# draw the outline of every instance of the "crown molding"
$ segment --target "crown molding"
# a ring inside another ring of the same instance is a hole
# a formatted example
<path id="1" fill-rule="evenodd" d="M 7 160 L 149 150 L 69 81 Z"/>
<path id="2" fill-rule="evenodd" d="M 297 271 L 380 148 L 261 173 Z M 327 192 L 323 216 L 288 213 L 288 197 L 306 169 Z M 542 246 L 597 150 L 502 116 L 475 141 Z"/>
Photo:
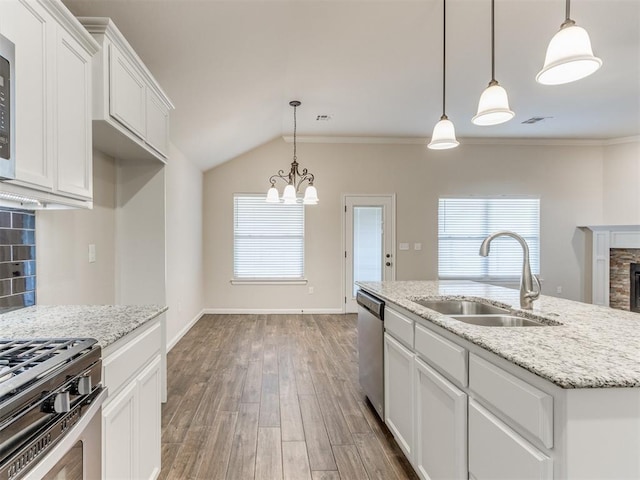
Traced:
<path id="1" fill-rule="evenodd" d="M 629 143 L 640 142 L 640 136 L 631 136 L 611 139 L 561 139 L 539 138 L 480 138 L 476 137 L 466 138 L 459 138 L 461 145 L 495 145 L 518 146 L 605 146 Z M 418 144 L 425 145 L 429 142 L 429 138 L 423 137 L 406 137 L 354 136 L 302 136 L 298 135 L 296 139 L 298 143 L 335 144 L 388 144 L 405 145 Z M 283 140 L 288 143 L 293 143 L 293 135 L 283 135 Z"/>

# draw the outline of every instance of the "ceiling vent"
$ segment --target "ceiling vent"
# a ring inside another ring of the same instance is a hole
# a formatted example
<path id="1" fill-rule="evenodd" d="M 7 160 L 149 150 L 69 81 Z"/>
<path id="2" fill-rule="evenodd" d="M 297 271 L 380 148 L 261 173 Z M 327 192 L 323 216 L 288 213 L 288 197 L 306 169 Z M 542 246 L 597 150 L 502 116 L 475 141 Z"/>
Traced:
<path id="1" fill-rule="evenodd" d="M 321 115 L 317 115 L 316 120 L 317 121 L 329 121 L 333 118 L 332 117 L 331 115 L 323 114 Z"/>
<path id="2" fill-rule="evenodd" d="M 554 117 L 532 117 L 520 123 L 525 124 L 533 124 L 537 123 L 546 119 L 552 118 Z"/>

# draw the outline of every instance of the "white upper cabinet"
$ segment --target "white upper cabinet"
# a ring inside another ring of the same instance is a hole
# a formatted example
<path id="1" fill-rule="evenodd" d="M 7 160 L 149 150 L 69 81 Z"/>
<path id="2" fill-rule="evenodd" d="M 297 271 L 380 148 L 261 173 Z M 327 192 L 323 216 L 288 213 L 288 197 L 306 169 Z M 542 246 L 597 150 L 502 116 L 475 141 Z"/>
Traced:
<path id="1" fill-rule="evenodd" d="M 79 17 L 80 21 L 102 47 L 101 51 L 93 58 L 93 124 L 94 130 L 93 141 L 94 147 L 117 158 L 126 160 L 145 159 L 156 159 L 166 163 L 169 147 L 169 113 L 173 106 L 170 100 L 141 60 L 115 25 L 109 18 L 87 17 Z"/>
<path id="2" fill-rule="evenodd" d="M 57 64 L 55 97 L 57 101 L 55 129 L 57 138 L 56 149 L 57 180 L 56 185 L 59 193 L 88 199 L 92 198 L 92 141 L 91 118 L 91 57 L 66 31 L 60 30 L 57 37 L 56 47 L 56 60 Z"/>
<path id="3" fill-rule="evenodd" d="M 0 5 L 0 33 L 15 43 L 16 127 L 16 179 L 0 183 L 0 190 L 37 199 L 44 203 L 55 205 L 90 207 L 92 198 L 91 77 L 91 58 L 98 50 L 98 45 L 60 0 L 1 0 Z"/>
<path id="4" fill-rule="evenodd" d="M 168 156 L 169 142 L 169 110 L 166 105 L 156 93 L 148 88 L 146 98 L 146 138 L 147 144 L 164 156 Z"/>

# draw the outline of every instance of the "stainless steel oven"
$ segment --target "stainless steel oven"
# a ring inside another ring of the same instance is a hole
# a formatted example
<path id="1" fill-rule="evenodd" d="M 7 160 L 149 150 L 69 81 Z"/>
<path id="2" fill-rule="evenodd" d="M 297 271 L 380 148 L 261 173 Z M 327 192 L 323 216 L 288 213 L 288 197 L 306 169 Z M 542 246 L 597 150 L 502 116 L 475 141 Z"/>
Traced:
<path id="1" fill-rule="evenodd" d="M 5 37 L 0 34 L 0 179 L 15 179 L 15 69 L 15 48 L 13 43 Z"/>
<path id="2" fill-rule="evenodd" d="M 26 340 L 0 340 L 0 480 L 37 479 L 84 479 L 91 480 L 101 478 L 101 406 L 107 393 L 101 386 L 101 350 L 94 339 L 30 339 Z"/>

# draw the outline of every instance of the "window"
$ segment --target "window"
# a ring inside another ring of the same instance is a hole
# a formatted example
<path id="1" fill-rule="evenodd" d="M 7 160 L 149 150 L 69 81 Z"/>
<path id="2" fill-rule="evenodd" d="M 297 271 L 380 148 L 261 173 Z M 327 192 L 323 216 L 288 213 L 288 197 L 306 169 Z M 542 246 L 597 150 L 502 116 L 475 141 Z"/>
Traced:
<path id="1" fill-rule="evenodd" d="M 506 237 L 496 238 L 491 244 L 491 251 L 488 257 L 480 257 L 479 250 L 483 239 L 491 233 L 501 230 L 509 230 L 519 234 L 526 240 L 530 251 L 530 261 L 532 273 L 538 274 L 540 253 L 539 238 L 539 198 L 477 198 L 440 198 L 438 220 L 438 264 L 439 278 L 443 279 L 506 280 L 520 277 L 522 269 L 522 249 L 519 243 L 512 238 Z"/>
<path id="2" fill-rule="evenodd" d="M 234 199 L 234 279 L 243 280 L 302 280 L 304 275 L 304 206 L 300 203 L 290 205 L 266 203 L 264 195 L 235 194 Z"/>

